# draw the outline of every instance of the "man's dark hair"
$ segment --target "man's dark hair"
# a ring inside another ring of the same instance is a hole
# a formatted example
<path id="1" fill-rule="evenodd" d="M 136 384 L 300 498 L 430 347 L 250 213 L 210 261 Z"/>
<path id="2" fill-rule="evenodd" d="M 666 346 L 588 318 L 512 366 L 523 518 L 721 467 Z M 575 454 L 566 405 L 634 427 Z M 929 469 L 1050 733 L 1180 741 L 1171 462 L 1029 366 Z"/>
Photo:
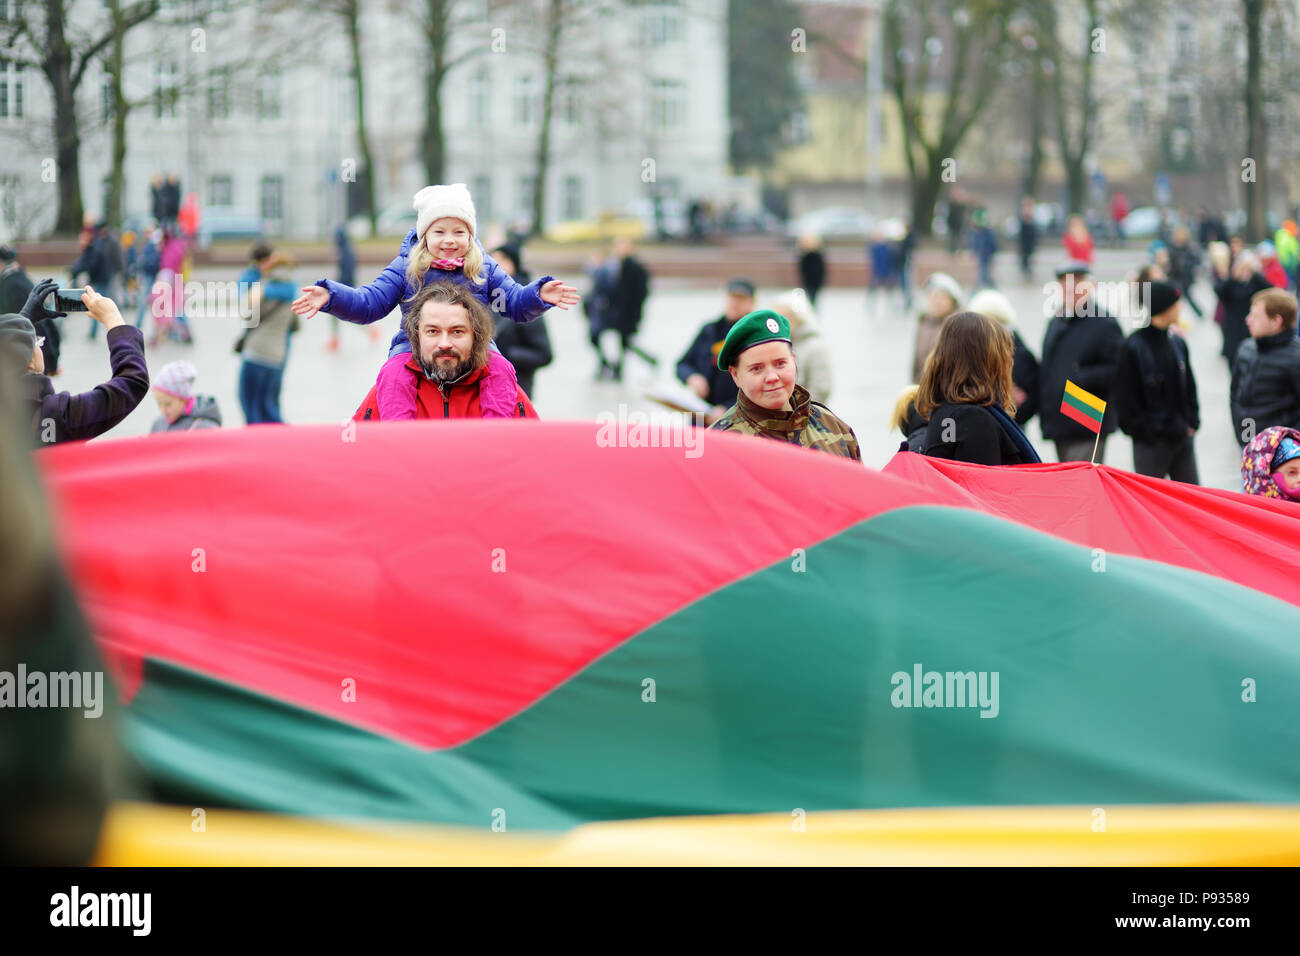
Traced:
<path id="1" fill-rule="evenodd" d="M 250 259 L 254 262 L 260 263 L 270 257 L 273 253 L 273 249 L 269 242 L 259 241 L 254 244 L 250 252 Z"/>
<path id="2" fill-rule="evenodd" d="M 489 349 L 495 330 L 495 326 L 491 313 L 465 286 L 451 281 L 439 281 L 426 284 L 408 301 L 403 317 L 403 325 L 415 356 L 419 360 L 419 330 L 420 316 L 424 305 L 433 302 L 461 306 L 468 314 L 474 341 L 469 360 L 470 370 L 487 366 Z"/>

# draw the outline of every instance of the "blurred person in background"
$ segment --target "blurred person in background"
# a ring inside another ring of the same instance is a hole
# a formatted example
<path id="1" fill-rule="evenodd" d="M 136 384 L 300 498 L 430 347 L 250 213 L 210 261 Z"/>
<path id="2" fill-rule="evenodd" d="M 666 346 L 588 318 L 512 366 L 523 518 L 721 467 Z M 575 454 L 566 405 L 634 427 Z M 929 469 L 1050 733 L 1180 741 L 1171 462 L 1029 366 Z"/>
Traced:
<path id="1" fill-rule="evenodd" d="M 833 388 L 833 363 L 828 343 L 822 336 L 812 303 L 802 289 L 796 288 L 779 296 L 770 306 L 771 310 L 785 317 L 789 323 L 792 348 L 796 356 L 796 383 L 807 390 L 813 401 L 828 404 Z"/>
<path id="2" fill-rule="evenodd" d="M 524 323 L 517 323 L 493 309 L 497 348 L 515 367 L 519 386 L 531 400 L 534 396 L 536 370 L 552 364 L 553 352 L 545 317 Z M 531 275 L 523 268 L 520 248 L 507 243 L 495 248 L 491 254 L 499 266 L 520 285 L 531 283 Z"/>
<path id="3" fill-rule="evenodd" d="M 1081 216 L 1074 214 L 1069 217 L 1067 228 L 1062 240 L 1068 260 L 1082 262 L 1091 266 L 1094 258 L 1094 240 Z"/>
<path id="4" fill-rule="evenodd" d="M 807 296 L 809 303 L 815 306 L 818 294 L 826 282 L 827 267 L 820 237 L 813 234 L 806 234 L 799 237 L 798 244 L 799 251 L 798 268 L 800 283 Z"/>
<path id="5" fill-rule="evenodd" d="M 1242 250 L 1227 267 L 1217 263 L 1214 290 L 1222 307 L 1222 333 L 1223 341 L 1221 353 L 1231 369 L 1241 343 L 1251 336 L 1245 320 L 1251 309 L 1251 301 L 1256 293 L 1274 287 L 1260 271 L 1261 264 L 1256 254 L 1248 250 Z"/>
<path id="6" fill-rule="evenodd" d="M 1008 298 L 996 290 L 982 290 L 974 295 L 967 305 L 967 310 L 984 315 L 997 321 L 1012 334 L 1014 346 L 1012 377 L 1012 396 L 1016 406 L 1015 421 L 1023 427 L 1037 412 L 1039 401 L 1039 364 L 1037 358 L 1027 346 L 1015 326 L 1015 313 Z"/>
<path id="7" fill-rule="evenodd" d="M 755 285 L 746 278 L 734 278 L 727 283 L 723 317 L 705 324 L 677 364 L 677 375 L 695 395 L 713 407 L 704 417 L 707 425 L 717 421 L 728 408 L 735 404 L 738 388 L 733 378 L 725 368 L 720 368 L 717 362 L 731 328 L 742 318 L 755 309 Z"/>
<path id="8" fill-rule="evenodd" d="M 930 275 L 922 289 L 927 293 L 925 312 L 918 316 L 914 350 L 910 373 L 912 383 L 919 382 L 926 361 L 938 338 L 939 332 L 945 318 L 960 309 L 962 300 L 962 291 L 955 279 L 946 273 L 937 272 Z"/>
<path id="9" fill-rule="evenodd" d="M 0 245 L 0 314 L 21 313 L 26 305 L 34 284 L 19 262 L 16 250 L 9 245 Z M 33 322 L 36 334 L 44 342 L 41 346 L 46 374 L 51 376 L 58 375 L 62 318 L 56 313 L 54 317 L 37 319 Z"/>
<path id="10" fill-rule="evenodd" d="M 1022 278 L 1027 282 L 1031 279 L 1032 271 L 1032 260 L 1038 240 L 1038 229 L 1034 214 L 1035 210 L 1034 200 L 1030 197 L 1025 197 L 1021 199 L 1020 212 L 1018 219 L 1018 246 Z"/>

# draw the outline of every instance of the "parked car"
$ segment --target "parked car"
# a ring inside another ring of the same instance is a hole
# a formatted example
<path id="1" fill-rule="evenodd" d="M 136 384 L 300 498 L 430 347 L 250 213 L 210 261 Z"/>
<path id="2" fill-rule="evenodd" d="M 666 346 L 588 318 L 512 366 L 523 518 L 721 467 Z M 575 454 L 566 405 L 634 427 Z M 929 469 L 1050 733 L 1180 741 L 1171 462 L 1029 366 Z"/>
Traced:
<path id="1" fill-rule="evenodd" d="M 1162 209 L 1153 205 L 1134 208 L 1122 222 L 1123 234 L 1125 239 L 1150 239 L 1159 238 L 1162 212 L 1166 215 L 1168 230 L 1184 223 L 1177 211 L 1171 208 Z"/>
<path id="2" fill-rule="evenodd" d="M 545 231 L 546 238 L 558 242 L 590 242 L 606 240 L 618 237 L 624 237 L 636 240 L 643 238 L 648 232 L 646 225 L 638 215 L 607 213 L 594 219 L 573 220 L 556 223 Z"/>
<path id="3" fill-rule="evenodd" d="M 213 241 L 257 239 L 264 234 L 263 224 L 259 216 L 233 207 L 214 206 L 202 209 L 198 232 L 198 243 L 201 248 L 207 248 Z"/>
<path id="4" fill-rule="evenodd" d="M 789 222 L 786 228 L 787 236 L 794 239 L 807 234 L 817 235 L 824 239 L 848 238 L 857 239 L 866 239 L 871 233 L 876 223 L 875 217 L 863 210 L 851 207 L 826 207 L 805 214 Z"/>

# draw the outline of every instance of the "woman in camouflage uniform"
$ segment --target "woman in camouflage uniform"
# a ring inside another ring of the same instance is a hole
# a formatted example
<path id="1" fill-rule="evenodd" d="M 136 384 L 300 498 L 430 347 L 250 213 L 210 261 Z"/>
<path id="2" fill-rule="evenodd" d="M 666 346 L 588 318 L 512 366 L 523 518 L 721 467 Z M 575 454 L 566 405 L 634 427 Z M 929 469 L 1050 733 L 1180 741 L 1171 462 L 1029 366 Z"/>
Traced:
<path id="1" fill-rule="evenodd" d="M 811 448 L 861 462 L 860 450 L 853 430 L 826 407 L 812 400 L 808 391 L 796 383 L 796 362 L 791 343 L 789 321 L 772 310 L 758 310 L 737 321 L 728 334 L 718 358 L 718 368 L 729 370 L 739 389 L 737 401 L 711 428 L 715 430 L 743 433 Z"/>

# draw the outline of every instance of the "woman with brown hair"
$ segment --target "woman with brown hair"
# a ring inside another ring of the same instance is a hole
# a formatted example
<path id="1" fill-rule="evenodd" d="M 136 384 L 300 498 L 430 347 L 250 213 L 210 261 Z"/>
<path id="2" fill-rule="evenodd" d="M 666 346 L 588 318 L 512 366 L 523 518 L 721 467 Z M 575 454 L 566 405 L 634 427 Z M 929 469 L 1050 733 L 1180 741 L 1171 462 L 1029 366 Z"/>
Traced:
<path id="1" fill-rule="evenodd" d="M 923 444 L 924 455 L 988 465 L 1021 464 L 1041 461 L 1014 419 L 1013 381 L 1014 340 L 1009 332 L 997 322 L 975 312 L 959 312 L 945 319 L 933 351 L 926 362 L 916 398 L 916 412 L 929 420 Z"/>

